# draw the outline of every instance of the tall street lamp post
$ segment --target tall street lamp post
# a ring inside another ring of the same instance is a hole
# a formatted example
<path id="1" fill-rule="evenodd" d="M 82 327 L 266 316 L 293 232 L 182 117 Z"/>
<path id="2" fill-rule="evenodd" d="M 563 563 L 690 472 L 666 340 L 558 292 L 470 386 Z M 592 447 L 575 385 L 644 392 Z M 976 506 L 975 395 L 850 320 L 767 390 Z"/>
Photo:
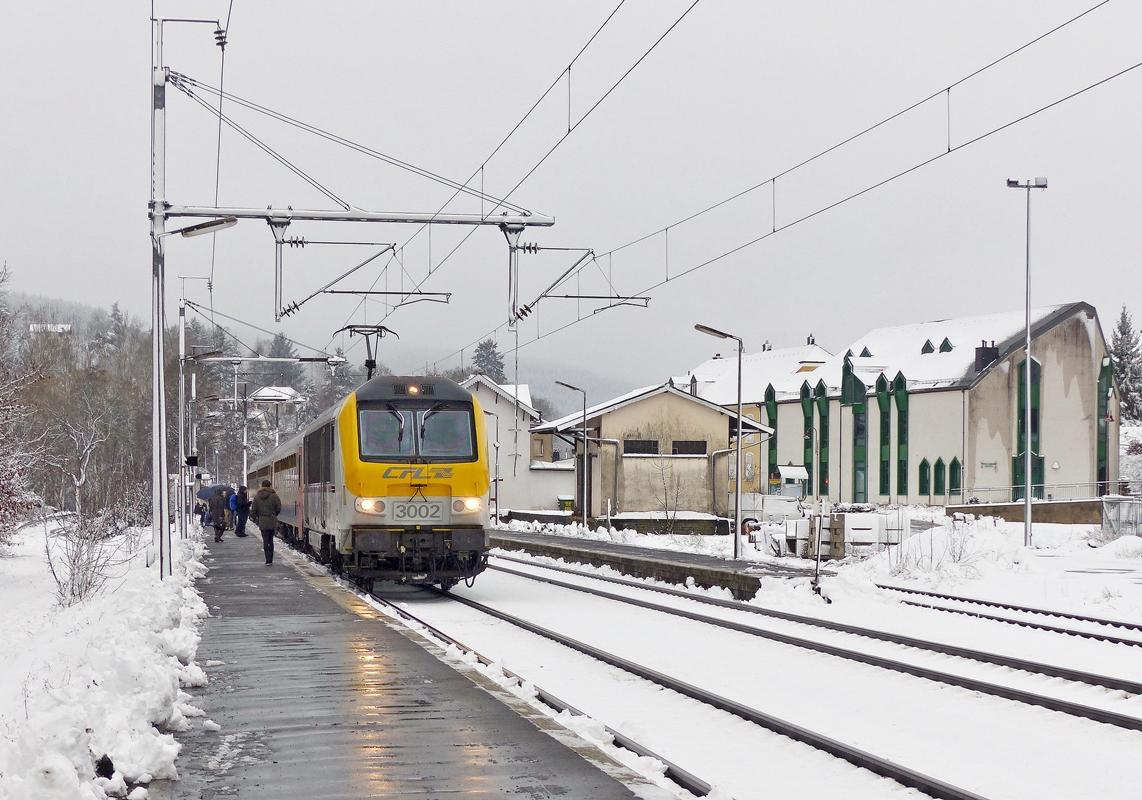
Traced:
<path id="1" fill-rule="evenodd" d="M 732 339 L 736 341 L 738 346 L 737 371 L 737 431 L 735 447 L 736 476 L 735 483 L 735 506 L 734 525 L 732 533 L 732 553 L 734 559 L 738 559 L 740 555 L 741 503 L 743 471 L 742 455 L 742 364 L 743 342 L 741 338 L 701 324 L 695 324 L 695 330 L 722 339 Z"/>
<path id="2" fill-rule="evenodd" d="M 1046 189 L 1048 184 L 1046 177 L 1040 177 L 1021 183 L 1015 179 L 1007 179 L 1006 187 L 1026 190 L 1026 230 L 1025 299 L 1025 357 L 1026 369 L 1025 373 L 1024 436 L 1025 447 L 1024 460 L 1024 546 L 1030 547 L 1032 543 L 1032 435 L 1031 412 L 1032 407 L 1031 378 L 1033 365 L 1031 352 L 1030 245 L 1030 205 L 1031 189 Z"/>
<path id="3" fill-rule="evenodd" d="M 587 504 L 587 472 L 589 465 L 587 451 L 588 447 L 586 401 L 586 391 L 562 381 L 556 380 L 556 384 L 581 393 L 583 401 L 582 436 L 583 445 L 582 454 L 582 484 L 581 507 L 584 528 L 586 528 L 588 515 Z"/>

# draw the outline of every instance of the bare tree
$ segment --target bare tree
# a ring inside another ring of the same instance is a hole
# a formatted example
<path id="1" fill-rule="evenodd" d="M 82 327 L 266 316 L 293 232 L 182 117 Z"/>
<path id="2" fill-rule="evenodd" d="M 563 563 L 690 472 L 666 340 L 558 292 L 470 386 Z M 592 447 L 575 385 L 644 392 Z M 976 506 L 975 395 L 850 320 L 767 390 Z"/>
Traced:
<path id="1" fill-rule="evenodd" d="M 84 396 L 78 404 L 78 413 L 67 416 L 60 414 L 54 415 L 52 428 L 53 438 L 59 443 L 44 459 L 70 479 L 73 491 L 74 509 L 81 516 L 83 512 L 82 492 L 88 481 L 89 469 L 92 459 L 100 445 L 108 441 L 111 435 L 108 409 L 96 407 L 91 398 Z"/>

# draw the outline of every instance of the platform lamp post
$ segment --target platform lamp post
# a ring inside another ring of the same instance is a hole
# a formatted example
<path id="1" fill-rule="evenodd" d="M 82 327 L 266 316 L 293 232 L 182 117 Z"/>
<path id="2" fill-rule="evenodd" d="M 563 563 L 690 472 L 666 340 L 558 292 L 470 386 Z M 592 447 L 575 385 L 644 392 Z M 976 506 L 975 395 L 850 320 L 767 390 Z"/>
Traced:
<path id="1" fill-rule="evenodd" d="M 556 384 L 568 389 L 582 393 L 583 405 L 582 434 L 583 445 L 581 509 L 584 529 L 586 529 L 588 516 L 587 503 L 587 470 L 589 469 L 587 425 L 586 402 L 586 391 L 562 381 L 556 380 Z"/>
<path id="2" fill-rule="evenodd" d="M 698 331 L 717 338 L 736 340 L 738 347 L 737 372 L 737 431 L 735 447 L 736 478 L 735 483 L 735 506 L 734 525 L 732 533 L 732 555 L 735 560 L 740 557 L 740 540 L 742 512 L 741 507 L 741 489 L 743 476 L 742 469 L 742 364 L 743 342 L 741 338 L 701 324 L 697 324 L 693 327 Z"/>
<path id="3" fill-rule="evenodd" d="M 1030 547 L 1032 543 L 1032 438 L 1031 411 L 1032 407 L 1031 380 L 1033 365 L 1031 352 L 1030 247 L 1030 198 L 1032 189 L 1046 189 L 1048 184 L 1046 177 L 1040 177 L 1021 183 L 1015 179 L 1007 179 L 1006 187 L 1026 190 L 1025 303 L 1025 361 L 1026 365 L 1025 382 L 1024 435 L 1025 439 L 1024 466 L 1024 547 Z"/>

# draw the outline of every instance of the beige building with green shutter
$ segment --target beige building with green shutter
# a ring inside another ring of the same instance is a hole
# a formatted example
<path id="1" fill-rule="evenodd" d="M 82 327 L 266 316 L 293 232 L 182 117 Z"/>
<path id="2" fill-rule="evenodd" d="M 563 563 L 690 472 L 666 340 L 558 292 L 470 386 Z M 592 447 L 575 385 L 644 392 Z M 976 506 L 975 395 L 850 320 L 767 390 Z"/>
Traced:
<path id="1" fill-rule="evenodd" d="M 743 391 L 747 414 L 776 431 L 767 441 L 747 441 L 743 491 L 749 495 L 781 492 L 780 466 L 801 466 L 809 475 L 804 492 L 839 502 L 952 504 L 972 501 L 999 502 L 1021 499 L 1025 446 L 1022 423 L 1025 316 L 1023 311 L 876 329 L 839 354 L 829 355 L 811 342 L 805 347 L 747 355 L 743 368 Z M 1077 499 L 1118 491 L 1119 404 L 1107 347 L 1095 309 L 1086 302 L 1032 309 L 1032 357 L 1031 438 L 1033 495 L 1047 499 Z M 714 358 L 672 382 L 728 409 L 736 403 L 736 358 Z M 727 504 L 715 494 L 717 513 L 728 513 Z M 723 497 L 733 495 L 732 478 Z"/>

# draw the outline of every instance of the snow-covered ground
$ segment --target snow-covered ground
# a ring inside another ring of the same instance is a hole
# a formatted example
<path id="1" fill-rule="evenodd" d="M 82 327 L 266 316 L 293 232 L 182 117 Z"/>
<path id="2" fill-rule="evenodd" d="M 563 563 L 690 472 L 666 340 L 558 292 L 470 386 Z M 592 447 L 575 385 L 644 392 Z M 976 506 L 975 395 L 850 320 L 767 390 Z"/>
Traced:
<path id="1" fill-rule="evenodd" d="M 60 606 L 45 556 L 45 524 L 36 523 L 17 531 L 10 546 L 0 548 L 0 761 L 0 798 L 7 800 L 90 800 L 112 796 L 144 800 L 151 779 L 176 778 L 175 761 L 179 747 L 172 733 L 187 728 L 187 717 L 200 714 L 182 689 L 206 684 L 207 677 L 193 661 L 199 640 L 198 622 L 209 614 L 192 584 L 205 571 L 198 559 L 203 547 L 197 539 L 175 542 L 174 577 L 160 581 L 157 568 L 146 566 L 144 553 L 124 554 L 112 568 L 102 593 L 66 607 Z M 96 763 L 106 754 L 114 771 L 110 778 L 96 777 Z"/>
<path id="2" fill-rule="evenodd" d="M 45 556 L 42 524 L 23 528 L 0 554 L 0 688 L 0 798 L 66 800 L 126 796 L 141 800 L 151 779 L 175 777 L 176 735 L 198 711 L 184 690 L 206 683 L 206 675 L 194 663 L 199 623 L 208 613 L 192 584 L 203 572 L 199 539 L 176 542 L 174 578 L 162 582 L 140 553 L 119 566 L 100 595 L 67 607 L 60 606 Z M 1140 668 L 1132 648 L 1103 644 L 1092 647 L 1071 637 L 1046 637 L 993 622 L 983 627 L 970 618 L 909 608 L 874 586 L 882 582 L 1142 623 L 1142 539 L 1131 536 L 1105 542 L 1097 526 L 1035 525 L 1033 548 L 1022 547 L 1023 526 L 987 518 L 955 520 L 917 509 L 938 524 L 891 551 L 830 564 L 822 589 L 834 602 L 826 607 L 804 579 L 765 578 L 754 602 L 944 641 L 1133 678 Z M 577 683 L 596 695 L 581 696 L 571 684 L 563 686 L 581 708 L 598 710 L 598 718 L 685 762 L 689 754 L 675 740 L 692 725 L 725 731 L 718 741 L 766 749 L 776 760 L 792 746 L 737 721 L 723 721 L 687 701 L 635 722 L 639 702 L 630 704 L 589 681 Z M 614 531 L 588 531 L 579 526 L 513 523 L 510 528 L 728 557 L 730 542 L 726 536 L 663 536 Z M 694 745 L 696 761 L 724 774 L 734 797 L 751 797 L 749 772 L 733 772 L 751 759 L 716 746 Z M 807 783 L 798 767 L 781 779 L 790 790 L 812 786 L 826 794 L 849 791 L 850 770 L 806 754 L 816 777 Z M 551 691 L 559 656 L 540 651 L 512 653 L 507 639 L 487 646 L 503 655 L 505 667 L 543 669 L 541 684 Z M 755 668 L 725 657 L 718 664 L 734 663 L 755 704 L 765 705 L 767 681 L 757 682 Z M 878 796 L 898 790 L 876 779 L 851 796 Z M 114 767 L 112 779 L 96 778 L 96 763 L 106 753 Z M 512 589 L 524 608 L 531 608 L 535 592 L 523 585 Z M 477 593 L 495 589 L 497 575 L 489 572 L 476 582 Z M 683 635 L 681 623 L 667 623 L 673 631 L 658 638 L 675 642 Z M 752 547 L 745 554 L 761 567 L 772 558 Z M 841 706 L 823 694 L 822 709 L 834 714 Z M 557 609 L 587 603 L 569 596 L 555 605 Z M 982 770 L 1000 773 L 1004 756 L 997 751 L 994 764 Z M 593 723 L 577 720 L 567 724 L 588 734 Z M 1011 723 L 1038 725 L 1036 711 Z M 1136 734 L 1122 732 L 1123 747 L 1135 747 Z M 689 665 L 691 680 L 704 681 L 700 666 Z M 649 623 L 637 639 L 651 647 Z M 479 624 L 459 636 L 466 641 L 483 628 Z M 1098 702 L 1133 704 L 1110 695 Z M 828 668 L 817 677 L 829 685 Z M 630 705 L 630 719 L 616 711 Z M 789 702 L 800 693 L 781 692 Z M 615 679 L 632 691 L 627 678 Z"/>

